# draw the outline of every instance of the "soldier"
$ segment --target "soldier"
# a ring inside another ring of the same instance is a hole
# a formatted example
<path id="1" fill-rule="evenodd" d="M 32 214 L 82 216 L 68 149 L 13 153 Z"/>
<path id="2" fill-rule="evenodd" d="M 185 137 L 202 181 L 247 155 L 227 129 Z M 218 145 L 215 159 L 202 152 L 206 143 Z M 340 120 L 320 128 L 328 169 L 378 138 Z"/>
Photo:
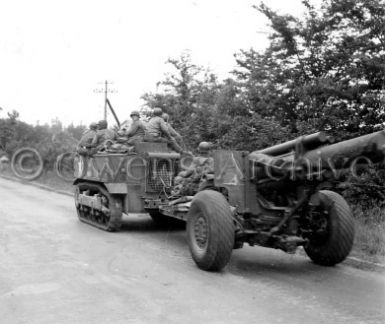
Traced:
<path id="1" fill-rule="evenodd" d="M 94 139 L 92 143 L 93 147 L 97 147 L 97 150 L 103 149 L 105 145 L 106 145 L 112 144 L 112 141 L 114 141 L 116 137 L 116 135 L 114 131 L 107 128 L 108 124 L 106 120 L 102 120 L 98 122 L 98 130 Z"/>
<path id="2" fill-rule="evenodd" d="M 198 147 L 199 156 L 194 157 L 192 162 L 188 169 L 180 172 L 174 180 L 175 186 L 172 191 L 173 195 L 189 196 L 194 195 L 199 191 L 213 186 L 214 174 L 214 161 L 210 153 L 213 145 L 209 142 L 201 142 Z"/>
<path id="3" fill-rule="evenodd" d="M 168 127 L 166 123 L 162 118 L 162 108 L 154 108 L 153 112 L 153 116 L 147 124 L 146 129 L 146 133 L 145 140 L 151 142 L 165 142 L 170 144 L 174 150 L 180 153 L 184 152 L 183 150 L 169 132 Z"/>
<path id="4" fill-rule="evenodd" d="M 194 169 L 195 177 L 196 177 L 200 179 L 205 179 L 209 176 L 209 179 L 214 172 L 214 161 L 210 153 L 210 152 L 212 148 L 212 143 L 208 142 L 201 142 L 198 147 L 199 156 L 195 157 L 194 158 L 192 164 L 193 165 L 195 170 Z"/>
<path id="5" fill-rule="evenodd" d="M 95 142 L 96 141 L 97 129 L 97 124 L 93 122 L 93 123 L 90 124 L 89 129 L 85 131 L 80 140 L 77 147 L 77 152 L 80 154 L 88 154 L 93 147 L 95 147 L 94 141 Z"/>
<path id="6" fill-rule="evenodd" d="M 162 116 L 162 117 L 166 124 L 169 132 L 170 134 L 177 142 L 181 147 L 185 147 L 184 140 L 183 142 L 183 137 L 172 127 L 169 121 L 169 116 L 167 113 L 163 113 Z"/>
<path id="7" fill-rule="evenodd" d="M 133 111 L 130 115 L 133 121 L 129 129 L 127 129 L 124 133 L 125 136 L 129 138 L 124 142 L 127 144 L 132 144 L 136 142 L 142 142 L 145 135 L 145 127 L 141 121 L 140 120 L 140 115 L 138 111 Z"/>
<path id="8" fill-rule="evenodd" d="M 170 136 L 169 131 L 168 133 L 168 128 L 164 120 L 161 118 L 162 114 L 162 109 L 160 108 L 154 108 L 153 112 L 153 116 L 147 124 L 146 131 L 146 138 L 151 139 L 151 140 L 161 142 L 166 142 L 163 140 L 161 140 L 165 137 L 169 138 Z"/>

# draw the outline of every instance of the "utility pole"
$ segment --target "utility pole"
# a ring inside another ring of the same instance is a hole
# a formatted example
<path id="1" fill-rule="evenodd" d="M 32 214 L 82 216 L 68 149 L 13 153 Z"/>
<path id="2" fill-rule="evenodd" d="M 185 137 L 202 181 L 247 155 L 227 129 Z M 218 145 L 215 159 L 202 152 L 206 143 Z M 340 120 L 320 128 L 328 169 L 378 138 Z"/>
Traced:
<path id="1" fill-rule="evenodd" d="M 105 96 L 104 105 L 104 120 L 107 120 L 107 100 L 108 86 L 108 82 L 109 81 L 105 80 L 105 87 L 104 92 Z"/>
<path id="2" fill-rule="evenodd" d="M 108 99 L 108 94 L 117 92 L 117 91 L 108 87 L 109 85 L 113 84 L 113 83 L 106 80 L 102 83 L 104 84 L 104 89 L 99 88 L 94 90 L 95 93 L 104 93 L 104 104 L 103 119 L 106 120 L 107 120 L 107 116 L 108 104 L 109 100 Z M 102 84 L 101 82 L 97 84 Z"/>

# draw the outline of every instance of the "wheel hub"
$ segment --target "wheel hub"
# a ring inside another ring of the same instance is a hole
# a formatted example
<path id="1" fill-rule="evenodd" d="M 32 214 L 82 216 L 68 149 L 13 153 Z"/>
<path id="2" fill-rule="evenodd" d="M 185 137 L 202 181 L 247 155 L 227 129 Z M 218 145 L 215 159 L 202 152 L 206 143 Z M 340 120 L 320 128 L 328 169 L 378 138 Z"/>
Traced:
<path id="1" fill-rule="evenodd" d="M 203 216 L 199 216 L 196 220 L 194 224 L 194 236 L 197 244 L 199 248 L 203 249 L 207 246 L 208 238 L 207 222 L 206 220 Z"/>

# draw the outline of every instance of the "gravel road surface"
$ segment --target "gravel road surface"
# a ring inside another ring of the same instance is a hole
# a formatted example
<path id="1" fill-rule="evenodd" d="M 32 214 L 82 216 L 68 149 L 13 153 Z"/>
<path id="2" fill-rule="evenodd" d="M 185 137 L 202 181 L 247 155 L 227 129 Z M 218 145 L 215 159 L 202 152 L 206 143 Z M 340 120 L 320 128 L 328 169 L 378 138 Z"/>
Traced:
<path id="1" fill-rule="evenodd" d="M 146 214 L 125 217 L 122 231 L 118 233 L 107 233 L 79 222 L 76 215 L 73 198 L 0 178 L 0 323 L 26 323 L 30 324 L 77 323 L 244 323 L 385 323 L 385 273 L 365 271 L 352 268 L 343 264 L 330 268 L 314 265 L 307 258 L 269 249 L 246 247 L 240 250 L 234 250 L 230 265 L 221 273 L 210 273 L 199 270 L 191 259 L 183 229 L 159 229 Z"/>

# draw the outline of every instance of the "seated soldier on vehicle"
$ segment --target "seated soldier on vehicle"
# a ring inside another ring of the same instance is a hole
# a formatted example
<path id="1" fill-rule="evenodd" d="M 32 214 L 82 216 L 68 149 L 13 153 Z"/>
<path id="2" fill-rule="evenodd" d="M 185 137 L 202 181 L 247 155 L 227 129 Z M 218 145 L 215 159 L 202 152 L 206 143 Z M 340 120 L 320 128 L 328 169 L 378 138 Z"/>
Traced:
<path id="1" fill-rule="evenodd" d="M 142 142 L 145 135 L 145 127 L 141 121 L 140 120 L 140 115 L 138 111 L 131 111 L 133 112 L 129 115 L 132 119 L 132 121 L 131 126 L 127 129 L 123 129 L 117 134 L 119 135 L 118 142 L 120 143 L 129 144 L 133 144 L 137 142 Z"/>
<path id="2" fill-rule="evenodd" d="M 212 147 L 212 143 L 208 142 L 201 142 L 198 147 L 198 151 L 199 155 L 194 157 L 192 162 L 190 166 L 186 169 L 178 173 L 174 180 L 175 185 L 171 193 L 176 196 L 188 196 L 195 195 L 197 192 L 202 190 L 211 186 L 214 178 L 214 160 L 211 153 Z"/>
<path id="3" fill-rule="evenodd" d="M 169 132 L 168 127 L 166 123 L 161 116 L 162 116 L 162 108 L 154 108 L 153 112 L 153 116 L 147 124 L 146 129 L 146 134 L 143 140 L 150 142 L 162 142 L 169 143 L 174 150 L 179 153 L 183 153 L 183 150 Z"/>
<path id="4" fill-rule="evenodd" d="M 93 123 L 90 124 L 89 129 L 85 131 L 80 140 L 77 146 L 77 152 L 84 155 L 89 154 L 91 150 L 94 146 L 94 144 L 93 144 L 96 139 L 97 129 L 97 124 L 93 122 Z"/>
<path id="5" fill-rule="evenodd" d="M 92 143 L 93 147 L 96 147 L 97 151 L 104 150 L 113 143 L 113 142 L 116 138 L 116 133 L 112 130 L 107 128 L 108 124 L 106 120 L 102 120 L 98 122 L 98 130 L 94 139 Z"/>

